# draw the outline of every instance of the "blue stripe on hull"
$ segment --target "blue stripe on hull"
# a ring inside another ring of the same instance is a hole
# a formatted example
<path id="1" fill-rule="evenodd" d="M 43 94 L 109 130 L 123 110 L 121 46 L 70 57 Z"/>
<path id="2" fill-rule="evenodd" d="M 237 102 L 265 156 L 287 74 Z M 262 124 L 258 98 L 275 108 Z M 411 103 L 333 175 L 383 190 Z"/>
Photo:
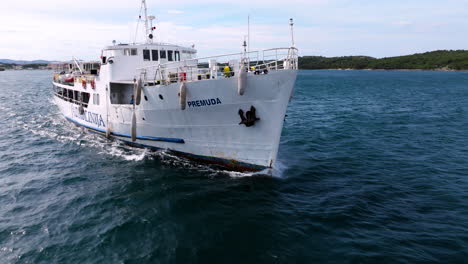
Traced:
<path id="1" fill-rule="evenodd" d="M 184 157 L 188 159 L 217 165 L 238 171 L 247 172 L 254 172 L 263 170 L 269 167 L 247 163 L 234 160 L 230 160 L 214 157 L 198 155 L 168 149 L 173 153 L 179 156 Z M 185 143 L 184 139 L 170 138 L 148 137 L 137 137 L 137 139 L 150 140 L 167 142 L 178 143 Z M 129 141 L 122 139 L 118 139 L 126 144 L 134 147 L 145 148 L 153 150 L 162 150 L 162 148 L 157 147 L 138 143 Z M 92 132 L 95 132 L 101 135 L 107 132 L 103 129 L 96 128 L 82 124 L 70 118 L 64 117 L 68 120 L 76 124 L 84 127 L 88 129 Z M 132 136 L 113 132 L 112 134 L 118 136 L 129 138 Z"/>
<path id="2" fill-rule="evenodd" d="M 138 136 L 135 138 L 142 140 L 159 141 L 163 142 L 178 143 L 184 143 L 186 142 L 182 139 L 176 138 L 153 137 L 143 136 Z M 64 117 L 68 120 L 78 125 L 85 127 L 89 129 L 98 131 L 106 134 L 106 130 L 89 126 L 76 121 L 68 117 Z M 120 136 L 122 137 L 131 138 L 131 135 L 123 134 L 121 133 L 111 132 L 112 135 Z"/>

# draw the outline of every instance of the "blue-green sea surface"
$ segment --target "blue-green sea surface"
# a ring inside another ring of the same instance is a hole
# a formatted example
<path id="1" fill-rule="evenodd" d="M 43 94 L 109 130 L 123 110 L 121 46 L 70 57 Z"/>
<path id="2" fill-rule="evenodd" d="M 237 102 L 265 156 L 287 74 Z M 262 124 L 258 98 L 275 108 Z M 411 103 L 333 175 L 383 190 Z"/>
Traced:
<path id="1" fill-rule="evenodd" d="M 227 172 L 174 157 L 166 153 L 133 149 L 90 133 L 66 121 L 52 102 L 51 71 L 4 71 L 0 76 L 0 263 L 387 263 L 468 263 L 468 72 L 384 71 L 300 71 L 295 90 L 295 96 L 289 107 L 279 150 L 279 161 L 272 177 Z"/>

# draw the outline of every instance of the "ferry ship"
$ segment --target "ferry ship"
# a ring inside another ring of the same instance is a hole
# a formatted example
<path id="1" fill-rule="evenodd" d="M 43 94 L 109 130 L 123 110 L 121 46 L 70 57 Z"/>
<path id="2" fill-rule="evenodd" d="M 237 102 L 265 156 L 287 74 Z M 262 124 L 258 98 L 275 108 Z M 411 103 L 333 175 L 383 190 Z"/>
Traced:
<path id="1" fill-rule="evenodd" d="M 274 167 L 287 106 L 292 97 L 298 69 L 298 51 L 294 44 L 293 21 L 290 20 L 292 42 L 290 47 L 253 51 L 249 51 L 245 40 L 241 52 L 207 57 L 198 57 L 195 48 L 171 44 L 154 42 L 153 16 L 147 16 L 146 0 L 143 0 L 140 18 L 145 21 L 145 43 L 114 44 L 103 48 L 100 59 L 93 62 L 85 62 L 74 59 L 70 62 L 56 64 L 53 79 L 54 101 L 66 119 L 71 122 L 112 139 L 120 140 L 131 146 L 147 148 L 154 150 L 164 150 L 193 160 L 215 164 L 234 171 L 259 171 Z"/>

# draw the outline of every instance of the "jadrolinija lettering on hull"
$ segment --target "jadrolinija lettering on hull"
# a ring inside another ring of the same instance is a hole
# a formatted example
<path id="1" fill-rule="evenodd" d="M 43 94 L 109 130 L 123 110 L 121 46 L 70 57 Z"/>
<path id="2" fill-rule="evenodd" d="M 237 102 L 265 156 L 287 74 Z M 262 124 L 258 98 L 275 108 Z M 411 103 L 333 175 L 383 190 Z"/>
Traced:
<path id="1" fill-rule="evenodd" d="M 105 123 L 101 115 L 101 114 L 92 113 L 85 110 L 83 114 L 78 113 L 80 112 L 75 111 L 73 112 L 73 116 L 77 118 L 87 122 L 95 125 L 99 128 L 102 127 L 106 127 Z"/>
<path id="2" fill-rule="evenodd" d="M 154 17 L 147 15 L 146 1 L 142 1 L 140 19 L 144 21 L 145 31 L 143 43 L 113 44 L 103 48 L 98 60 L 86 62 L 75 58 L 70 62 L 54 64 L 55 72 L 53 77 L 54 101 L 67 119 L 92 130 L 103 131 L 110 138 L 121 140 L 130 145 L 155 149 L 166 149 L 195 160 L 212 163 L 234 170 L 245 171 L 256 171 L 273 167 L 275 163 L 287 105 L 293 93 L 298 67 L 298 51 L 294 44 L 293 21 L 289 21 L 292 41 L 290 47 L 251 51 L 245 40 L 243 49 L 236 53 L 216 55 L 209 57 L 197 57 L 197 51 L 194 46 L 188 47 L 154 41 L 155 32 Z"/>

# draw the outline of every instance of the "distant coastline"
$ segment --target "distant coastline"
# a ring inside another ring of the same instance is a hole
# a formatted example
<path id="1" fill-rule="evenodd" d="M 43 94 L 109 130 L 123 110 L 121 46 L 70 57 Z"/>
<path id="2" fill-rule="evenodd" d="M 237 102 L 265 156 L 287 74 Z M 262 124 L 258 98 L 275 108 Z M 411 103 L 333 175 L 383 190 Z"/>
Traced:
<path id="1" fill-rule="evenodd" d="M 404 56 L 381 58 L 380 59 L 366 56 L 323 57 L 321 56 L 304 56 L 299 58 L 299 68 L 307 70 L 322 70 L 326 69 L 341 70 L 404 70 L 408 71 L 413 70 L 455 71 L 464 71 L 468 70 L 468 51 L 464 50 L 442 50 L 423 53 Z"/>
<path id="2" fill-rule="evenodd" d="M 41 64 L 20 64 L 22 65 L 14 64 L 0 64 L 0 69 L 7 70 L 48 70 L 52 69 L 50 64 L 45 64 L 39 63 Z"/>
<path id="3" fill-rule="evenodd" d="M 324 70 L 343 71 L 433 71 L 452 72 L 468 72 L 468 69 L 457 70 L 451 69 L 357 69 L 349 68 L 345 69 L 339 68 L 332 68 L 328 69 L 300 69 L 303 70 L 308 70 L 312 71 L 317 70 Z"/>
<path id="4" fill-rule="evenodd" d="M 350 56 L 334 57 L 312 56 L 305 56 L 299 57 L 299 69 L 304 70 L 384 70 L 407 71 L 468 71 L 468 50 L 440 50 L 436 51 L 403 56 L 380 58 L 375 58 L 367 56 Z M 51 69 L 51 64 L 58 61 L 35 60 L 35 61 L 18 61 L 6 59 L 0 59 L 0 67 L 9 70 L 27 70 L 42 69 L 44 70 Z"/>
<path id="5" fill-rule="evenodd" d="M 42 70 L 46 70 L 51 69 L 51 64 L 55 63 L 58 61 L 38 60 L 34 60 L 30 61 L 20 60 L 4 59 L 0 59 L 0 68 L 2 68 L 6 70 L 38 70 L 38 69 Z"/>

